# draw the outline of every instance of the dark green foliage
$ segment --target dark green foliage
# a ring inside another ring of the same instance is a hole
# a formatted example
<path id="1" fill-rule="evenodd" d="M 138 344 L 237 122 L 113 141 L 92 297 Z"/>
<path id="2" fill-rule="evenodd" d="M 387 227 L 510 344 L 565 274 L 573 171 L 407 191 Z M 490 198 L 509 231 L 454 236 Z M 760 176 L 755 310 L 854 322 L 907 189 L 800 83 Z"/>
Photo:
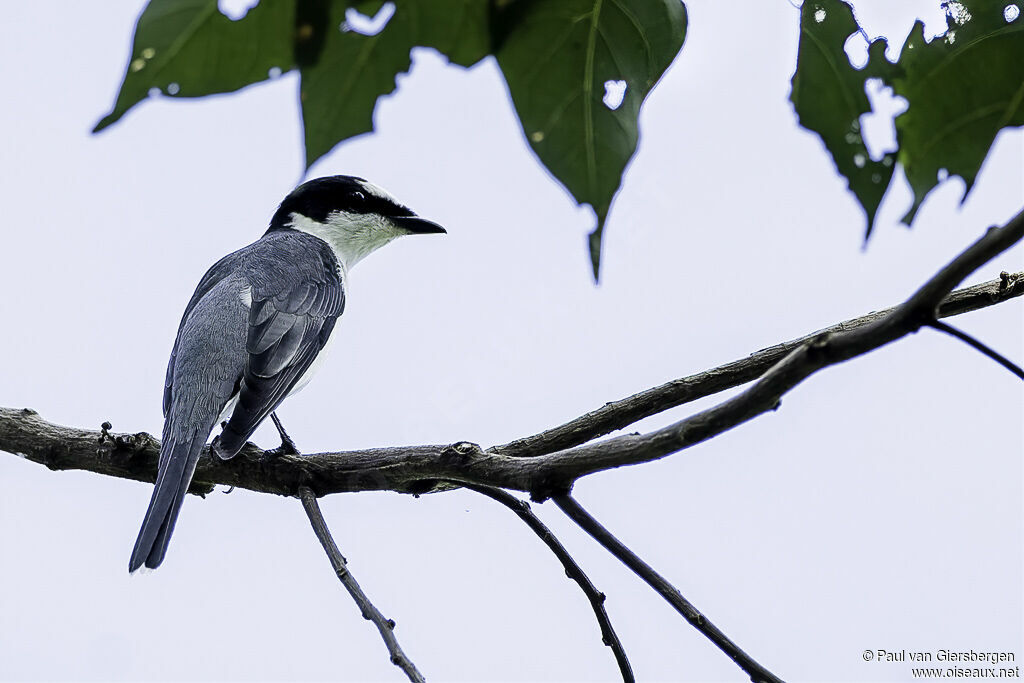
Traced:
<path id="1" fill-rule="evenodd" d="M 457 64 L 468 67 L 492 54 L 497 58 L 528 143 L 545 166 L 579 203 L 591 204 L 598 219 L 590 240 L 590 253 L 596 279 L 600 261 L 602 232 L 613 200 L 638 141 L 638 114 L 644 99 L 680 50 L 686 33 L 686 11 L 680 0 L 396 0 L 394 15 L 376 36 L 346 30 L 345 15 L 350 7 L 372 17 L 385 4 L 380 0 L 263 0 L 237 22 L 220 14 L 216 0 L 150 0 L 138 22 L 126 76 L 112 111 L 95 126 L 97 131 L 109 126 L 155 89 L 170 96 L 193 97 L 232 91 L 267 79 L 273 71 L 299 70 L 307 168 L 343 140 L 373 130 L 373 113 L 378 98 L 395 90 L 395 76 L 410 69 L 412 47 L 433 47 Z M 942 173 L 962 176 L 969 190 L 999 130 L 1024 124 L 1024 20 L 1017 0 L 967 0 L 947 3 L 947 34 L 926 43 L 921 22 L 916 23 L 895 65 L 886 59 L 884 38 L 870 43 L 868 64 L 860 70 L 851 65 L 843 46 L 860 29 L 850 6 L 841 0 L 805 0 L 801 10 L 800 42 L 791 98 L 801 124 L 819 135 L 866 214 L 868 235 L 899 161 L 914 192 L 913 206 L 903 220 L 909 222 Z M 908 101 L 908 110 L 896 118 L 898 151 L 871 160 L 860 129 L 860 117 L 871 111 L 864 84 L 875 77 Z M 626 86 L 622 103 L 613 108 L 604 104 L 606 83 Z"/>
<path id="2" fill-rule="evenodd" d="M 259 4 L 238 21 L 232 21 L 219 12 L 216 0 L 151 0 L 137 22 L 131 55 L 124 79 L 112 111 L 95 126 L 94 133 L 111 125 L 155 88 L 166 94 L 183 97 L 193 97 L 236 90 L 250 84 L 267 79 L 270 69 L 289 70 L 293 63 L 292 47 L 295 0 L 276 0 Z"/>
<path id="3" fill-rule="evenodd" d="M 681 48 L 685 29 L 685 11 L 679 0 L 416 0 L 397 0 L 394 15 L 376 36 L 343 30 L 346 10 L 351 7 L 372 16 L 384 5 L 380 0 L 264 0 L 236 22 L 219 13 L 216 0 L 151 0 L 138 21 L 130 64 L 113 110 L 96 126 L 97 131 L 115 122 L 154 88 L 173 96 L 192 97 L 230 91 L 267 79 L 269 70 L 299 68 L 307 168 L 341 141 L 372 130 L 376 99 L 395 90 L 395 77 L 410 67 L 410 50 L 416 46 L 434 47 L 458 65 L 467 66 L 496 53 L 528 140 L 540 159 L 580 203 L 590 203 L 598 218 L 590 243 L 596 278 L 602 229 L 625 167 L 635 151 L 638 137 L 637 119 L 641 103 Z M 626 89 L 622 104 L 613 110 L 603 104 L 605 81 L 625 81 Z"/>
<path id="4" fill-rule="evenodd" d="M 911 105 L 896 120 L 900 160 L 914 194 L 913 206 L 903 220 L 909 224 L 927 193 L 937 185 L 940 168 L 963 178 L 966 184 L 965 199 L 999 130 L 1006 127 L 1024 125 L 1024 16 L 1009 22 L 1003 14 L 1010 0 L 974 0 L 962 3 L 950 3 L 946 36 L 925 43 L 922 22 L 916 23 L 902 49 L 899 60 L 903 72 L 891 81 L 896 94 L 905 97 Z M 1024 3 L 1016 2 L 1019 13 Z"/>
<path id="5" fill-rule="evenodd" d="M 819 134 L 868 216 L 868 234 L 893 171 L 891 154 L 876 163 L 868 159 L 857 121 L 860 115 L 871 110 L 863 88 L 867 79 L 877 77 L 906 100 L 909 108 L 895 119 L 898 148 L 895 157 L 903 167 L 914 194 L 913 206 L 903 219 L 909 225 L 927 194 L 939 183 L 941 170 L 964 178 L 968 193 L 998 132 L 1005 127 L 1024 125 L 1024 18 L 1019 18 L 1020 4 L 999 0 L 967 0 L 947 3 L 947 33 L 926 43 L 923 24 L 918 21 L 909 35 L 895 64 L 886 61 L 884 38 L 872 42 L 867 66 L 860 71 L 851 66 L 843 48 L 848 37 L 859 29 L 849 5 L 839 0 L 806 0 L 801 11 L 801 41 L 791 97 L 802 125 Z"/>
<path id="6" fill-rule="evenodd" d="M 611 201 L 620 184 L 624 168 L 636 150 L 638 138 L 637 117 L 644 98 L 671 63 L 683 44 L 686 26 L 686 11 L 678 0 L 560 0 L 556 2 L 520 0 L 496 18 L 503 30 L 498 39 L 497 56 L 529 144 L 548 169 L 566 186 L 579 203 L 589 203 L 597 215 L 597 225 L 589 241 L 595 280 L 599 270 L 601 234 Z M 624 81 L 627 87 L 621 104 L 613 110 L 604 104 L 605 82 Z"/>
<path id="7" fill-rule="evenodd" d="M 884 62 L 884 41 L 877 41 L 869 52 L 871 60 L 866 68 L 858 70 L 851 65 L 844 50 L 845 43 L 849 36 L 860 30 L 848 5 L 840 0 L 808 0 L 802 6 L 798 66 L 792 80 L 791 98 L 802 126 L 818 133 L 832 156 L 838 170 L 848 180 L 851 191 L 856 195 L 867 216 L 868 234 L 872 227 L 876 213 L 894 172 L 894 158 L 889 154 L 877 162 L 870 159 L 860 128 L 860 116 L 872 110 L 865 92 L 865 83 L 869 77 L 877 76 Z"/>

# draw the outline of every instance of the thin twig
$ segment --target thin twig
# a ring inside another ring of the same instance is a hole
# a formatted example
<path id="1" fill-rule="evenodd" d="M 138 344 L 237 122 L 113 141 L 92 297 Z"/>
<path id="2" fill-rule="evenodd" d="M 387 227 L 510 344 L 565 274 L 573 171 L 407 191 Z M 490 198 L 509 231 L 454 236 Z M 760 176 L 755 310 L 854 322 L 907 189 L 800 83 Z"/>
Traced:
<path id="1" fill-rule="evenodd" d="M 320 510 L 315 493 L 307 485 L 298 488 L 298 494 L 315 533 L 328 556 L 336 574 L 355 601 L 365 619 L 372 621 L 379 631 L 387 647 L 391 662 L 402 670 L 412 683 L 425 683 L 425 679 L 401 649 L 394 634 L 395 622 L 386 618 L 369 600 L 348 569 L 346 560 L 341 554 L 332 537 Z"/>
<path id="2" fill-rule="evenodd" d="M 893 313 L 899 306 L 896 306 L 844 321 L 792 340 L 771 346 L 748 356 L 702 372 L 676 379 L 625 398 L 609 402 L 596 409 L 556 427 L 488 449 L 492 453 L 517 457 L 533 457 L 573 447 L 626 427 L 646 417 L 755 380 L 794 350 L 820 335 L 851 331 L 871 324 Z M 935 317 L 944 318 L 974 311 L 1024 294 L 1024 271 L 1011 274 L 1003 273 L 1001 278 L 951 292 L 939 305 Z"/>
<path id="3" fill-rule="evenodd" d="M 929 326 L 937 330 L 941 331 L 962 341 L 984 354 L 1012 372 L 1019 378 L 1024 379 L 1024 371 L 1021 367 L 973 337 L 955 327 L 937 320 L 929 322 Z"/>
<path id="4" fill-rule="evenodd" d="M 548 547 L 562 564 L 568 577 L 577 583 L 585 594 L 591 605 L 601 630 L 603 644 L 611 648 L 617 661 L 623 681 L 629 683 L 635 681 L 632 669 L 620 640 L 614 630 L 604 606 L 606 596 L 596 588 L 566 549 L 543 522 L 533 513 L 528 503 L 498 488 L 469 484 L 464 487 L 493 499 L 514 511 Z"/>
<path id="5" fill-rule="evenodd" d="M 929 281 L 925 299 L 920 299 L 920 292 L 901 306 L 834 325 L 818 335 L 775 346 L 744 359 L 654 388 L 583 416 L 554 431 L 554 438 L 543 438 L 548 432 L 524 439 L 529 448 L 498 447 L 500 452 L 466 451 L 454 453 L 449 445 L 423 445 L 268 458 L 266 452 L 249 444 L 234 459 L 224 462 L 203 453 L 189 491 L 196 494 L 209 493 L 216 484 L 289 496 L 301 485 L 309 484 L 322 494 L 376 490 L 421 493 L 431 490 L 429 482 L 467 482 L 532 492 L 552 482 L 551 490 L 564 489 L 573 480 L 596 471 L 654 460 L 712 437 L 778 405 L 779 397 L 814 371 L 876 348 L 915 331 L 936 316 L 953 315 L 1000 303 L 1024 294 L 1024 273 L 1017 273 L 942 296 L 948 287 L 976 267 L 978 249 L 989 259 L 1010 246 L 1024 231 L 1024 213 L 1000 229 L 999 240 L 984 238 L 971 248 L 969 262 L 958 256 L 952 278 L 943 272 Z M 79 470 L 152 483 L 156 475 L 160 441 L 143 432 L 102 435 L 99 431 L 61 426 L 47 421 L 30 409 L 0 408 L 0 448 L 55 470 Z M 819 350 L 841 340 L 842 353 L 811 354 L 817 359 L 806 371 L 783 378 L 775 371 L 773 382 L 742 393 L 740 402 L 730 401 L 675 425 L 675 431 L 629 436 L 548 453 L 554 445 L 592 438 L 627 425 L 635 419 L 766 376 L 766 370 L 784 359 L 786 371 L 805 364 L 809 350 Z M 754 394 L 763 397 L 756 407 L 751 401 Z M 503 457 L 541 453 L 540 457 Z M 799 351 L 797 359 L 786 358 Z"/>
<path id="6" fill-rule="evenodd" d="M 552 500 L 567 516 L 640 577 L 668 602 L 692 625 L 728 656 L 757 683 L 782 683 L 780 679 L 766 669 L 741 649 L 689 602 L 682 595 L 674 586 L 630 550 L 586 511 L 572 496 L 567 493 L 553 496 Z"/>
<path id="7" fill-rule="evenodd" d="M 752 363 L 710 371 L 717 374 L 699 382 L 702 388 L 685 387 L 688 397 L 719 391 L 737 378 L 761 378 L 746 390 L 709 409 L 648 434 L 623 436 L 551 452 L 552 442 L 543 443 L 538 457 L 512 457 L 516 452 L 486 452 L 469 442 L 268 458 L 266 452 L 248 444 L 237 457 L 224 463 L 204 452 L 189 490 L 194 493 L 208 492 L 217 483 L 261 492 L 294 495 L 297 490 L 340 579 L 353 595 L 369 604 L 351 577 L 324 524 L 312 488 L 324 495 L 344 491 L 389 490 L 419 494 L 438 486 L 452 488 L 452 482 L 509 488 L 529 492 L 537 498 L 565 493 L 576 479 L 595 472 L 652 461 L 701 443 L 779 406 L 782 396 L 815 372 L 874 350 L 913 333 L 943 314 L 953 288 L 973 271 L 1024 237 L 1023 211 L 1001 228 L 993 228 L 950 262 L 902 304 L 886 312 L 854 320 L 801 342 L 796 348 L 770 352 Z M 42 419 L 33 410 L 0 408 L 0 448 L 56 470 L 86 470 L 123 478 L 153 482 L 161 444 L 146 433 L 115 435 L 60 426 Z M 1015 274 L 984 285 L 971 294 L 971 303 L 953 303 L 957 313 L 980 308 L 1024 294 L 1024 279 Z M 591 440 L 615 421 L 587 415 L 579 419 Z M 390 649 L 394 638 L 391 624 L 375 610 L 377 625 Z M 679 404 L 670 396 L 654 412 Z M 704 619 L 693 609 L 693 620 Z M 566 438 L 579 438 L 575 431 Z"/>

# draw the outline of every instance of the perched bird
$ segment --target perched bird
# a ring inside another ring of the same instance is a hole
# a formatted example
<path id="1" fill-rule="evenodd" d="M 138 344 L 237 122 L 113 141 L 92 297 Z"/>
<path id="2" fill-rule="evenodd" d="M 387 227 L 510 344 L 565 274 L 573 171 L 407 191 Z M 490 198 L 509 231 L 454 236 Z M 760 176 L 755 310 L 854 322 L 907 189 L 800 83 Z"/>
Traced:
<path id="1" fill-rule="evenodd" d="M 164 427 L 155 488 L 129 563 L 129 571 L 160 566 L 202 449 L 219 421 L 228 420 L 210 449 L 223 460 L 235 456 L 263 420 L 271 415 L 282 437 L 282 450 L 295 450 L 273 412 L 286 397 L 304 386 L 322 359 L 334 327 L 345 306 L 348 271 L 370 253 L 402 235 L 446 232 L 442 227 L 415 214 L 378 186 L 356 177 L 334 176 L 307 181 L 288 195 L 280 205 L 261 239 L 221 259 L 204 275 L 185 310 L 169 360 L 163 396 Z"/>

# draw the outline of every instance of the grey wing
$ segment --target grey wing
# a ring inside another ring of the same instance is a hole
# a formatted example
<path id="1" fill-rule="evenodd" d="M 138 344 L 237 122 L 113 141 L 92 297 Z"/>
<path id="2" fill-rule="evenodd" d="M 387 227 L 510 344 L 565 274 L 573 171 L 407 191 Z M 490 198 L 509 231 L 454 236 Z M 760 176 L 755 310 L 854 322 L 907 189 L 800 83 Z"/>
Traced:
<path id="1" fill-rule="evenodd" d="M 220 438 L 219 449 L 221 457 L 230 457 L 236 454 L 259 425 L 288 395 L 326 344 L 337 320 L 344 308 L 345 298 L 341 280 L 326 282 L 310 282 L 292 285 L 271 296 L 260 296 L 254 291 L 250 310 L 246 344 L 247 360 L 239 390 L 238 401 Z"/>
<path id="2" fill-rule="evenodd" d="M 243 257 L 244 249 L 232 253 L 226 256 L 213 265 L 205 274 L 198 285 L 183 314 L 173 348 L 172 349 L 166 372 L 162 406 L 165 419 L 171 406 L 175 365 L 181 334 L 187 320 L 199 301 L 217 285 L 226 278 L 234 273 Z"/>

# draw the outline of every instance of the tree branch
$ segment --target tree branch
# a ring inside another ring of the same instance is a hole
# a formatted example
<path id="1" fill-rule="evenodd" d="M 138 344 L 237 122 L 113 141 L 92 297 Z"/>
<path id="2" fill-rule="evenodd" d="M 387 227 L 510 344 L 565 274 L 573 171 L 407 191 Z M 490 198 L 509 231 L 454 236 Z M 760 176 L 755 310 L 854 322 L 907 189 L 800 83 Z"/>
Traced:
<path id="1" fill-rule="evenodd" d="M 465 487 L 493 499 L 514 511 L 548 547 L 555 555 L 564 567 L 566 575 L 580 586 L 590 603 L 601 629 L 602 642 L 613 650 L 624 683 L 631 683 L 635 680 L 631 667 L 620 640 L 614 630 L 604 606 L 606 595 L 597 590 L 588 577 L 550 530 L 532 511 L 529 504 L 500 489 L 467 483 Z"/>
<path id="2" fill-rule="evenodd" d="M 743 383 L 762 374 L 761 379 L 745 391 L 712 408 L 645 435 L 627 435 L 525 458 L 509 454 L 527 455 L 550 448 L 553 442 L 527 448 L 503 446 L 490 453 L 469 442 L 306 455 L 270 457 L 257 447 L 248 444 L 239 455 L 226 463 L 203 453 L 190 491 L 202 494 L 218 484 L 295 497 L 300 486 L 310 486 L 321 495 L 369 490 L 422 493 L 460 482 L 525 491 L 539 498 L 566 491 L 576 479 L 601 470 L 654 460 L 702 442 L 778 406 L 780 397 L 814 372 L 878 348 L 915 331 L 941 315 L 951 315 L 987 306 L 1024 294 L 1024 274 L 1014 274 L 946 296 L 957 283 L 982 264 L 1018 241 L 1024 234 L 1024 212 L 1000 228 L 992 228 L 929 281 L 905 303 L 888 310 L 842 323 L 808 337 L 767 349 L 747 359 L 665 385 L 623 401 L 608 414 L 580 417 L 576 440 L 626 425 L 631 420 Z M 114 435 L 58 426 L 39 418 L 33 411 L 0 408 L 0 448 L 55 469 L 82 469 L 140 481 L 153 482 L 160 444 L 146 433 Z M 651 399 L 651 392 L 662 393 L 661 403 Z"/>
<path id="3" fill-rule="evenodd" d="M 425 683 L 425 679 L 401 648 L 394 634 L 395 622 L 386 618 L 369 600 L 348 569 L 346 560 L 341 554 L 332 537 L 320 510 L 315 493 L 307 485 L 299 488 L 298 495 L 314 530 L 329 559 L 336 574 L 358 606 L 364 619 L 374 623 L 386 644 L 392 663 L 400 668 L 413 683 Z"/>
<path id="4" fill-rule="evenodd" d="M 702 442 L 779 406 L 782 396 L 813 373 L 883 346 L 934 323 L 939 316 L 953 315 L 1004 301 L 1024 293 L 1024 274 L 1019 273 L 950 294 L 951 289 L 977 268 L 1024 237 L 1024 211 L 1000 228 L 992 228 L 897 307 L 842 323 L 812 335 L 761 351 L 746 359 L 655 388 L 590 413 L 557 428 L 486 451 L 469 442 L 309 455 L 271 455 L 249 444 L 230 462 L 211 458 L 207 449 L 198 465 L 190 492 L 203 494 L 218 484 L 299 497 L 336 571 L 367 617 L 376 622 L 394 661 L 414 681 L 423 680 L 394 641 L 393 625 L 375 609 L 355 583 L 327 530 L 313 491 L 323 494 L 378 489 L 417 494 L 459 485 L 522 490 L 540 500 L 553 496 L 564 511 L 642 577 L 758 681 L 777 681 L 717 630 L 668 583 L 608 533 L 567 495 L 578 478 L 598 471 L 655 460 Z M 0 408 L 0 448 L 55 469 L 81 469 L 150 482 L 154 481 L 160 444 L 147 433 L 112 435 L 106 422 L 99 432 L 62 427 L 43 420 L 34 411 Z M 752 386 L 720 404 L 647 434 L 631 434 L 593 443 L 589 440 L 659 411 L 759 378 Z"/>
<path id="5" fill-rule="evenodd" d="M 560 494 L 552 497 L 553 502 L 574 522 L 601 544 L 608 551 L 639 576 L 670 604 L 695 628 L 710 640 L 748 674 L 755 683 L 782 683 L 782 681 L 754 660 L 703 615 L 670 583 L 629 549 L 594 518 L 568 494 Z"/>
<path id="6" fill-rule="evenodd" d="M 1009 370 L 1019 378 L 1024 379 L 1024 369 L 970 335 L 951 325 L 936 320 L 929 323 L 929 326 L 962 341 L 998 363 Z"/>
<path id="7" fill-rule="evenodd" d="M 532 457 L 582 444 L 664 411 L 741 385 L 756 379 L 791 352 L 819 335 L 850 331 L 867 326 L 893 313 L 897 307 L 893 307 L 841 322 L 813 333 L 769 347 L 745 357 L 706 371 L 677 379 L 626 398 L 611 402 L 557 427 L 489 449 L 492 453 L 522 457 Z M 939 304 L 937 318 L 951 317 L 984 308 L 1024 294 L 1024 271 L 1010 274 L 1003 272 L 1000 278 L 952 292 Z"/>

